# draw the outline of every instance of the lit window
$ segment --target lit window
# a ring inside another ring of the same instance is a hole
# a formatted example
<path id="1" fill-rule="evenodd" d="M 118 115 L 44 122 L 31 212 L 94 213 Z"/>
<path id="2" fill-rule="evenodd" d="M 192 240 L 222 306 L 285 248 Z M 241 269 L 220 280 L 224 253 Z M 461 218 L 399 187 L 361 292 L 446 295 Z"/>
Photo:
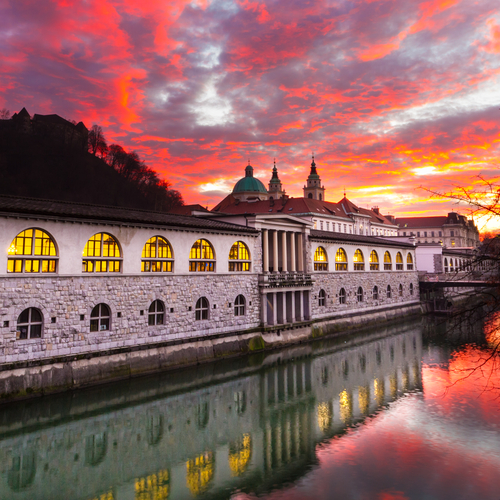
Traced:
<path id="1" fill-rule="evenodd" d="M 374 250 L 373 249 L 370 255 L 370 270 L 379 270 L 379 264 L 378 255 L 376 251 Z"/>
<path id="2" fill-rule="evenodd" d="M 236 241 L 232 246 L 230 250 L 229 257 L 229 271 L 250 271 L 250 255 L 249 250 L 246 244 L 240 241 Z"/>
<path id="3" fill-rule="evenodd" d="M 19 316 L 17 320 L 17 338 L 22 340 L 26 339 L 37 338 L 41 338 L 42 334 L 42 327 L 43 321 L 41 312 L 37 309 L 32 307 L 24 310 Z"/>
<path id="4" fill-rule="evenodd" d="M 105 331 L 110 330 L 110 310 L 108 306 L 104 303 L 100 303 L 94 307 L 91 313 L 90 330 L 92 332 L 101 331 Z"/>
<path id="5" fill-rule="evenodd" d="M 156 236 L 149 239 L 144 246 L 142 251 L 141 272 L 172 272 L 173 260 L 171 247 L 168 241 L 164 238 L 160 236 Z"/>
<path id="6" fill-rule="evenodd" d="M 391 270 L 392 268 L 392 261 L 390 253 L 387 250 L 384 255 L 384 270 Z"/>
<path id="7" fill-rule="evenodd" d="M 357 271 L 364 270 L 364 258 L 362 253 L 360 249 L 357 249 L 354 254 L 353 263 L 354 261 L 354 270 Z"/>
<path id="8" fill-rule="evenodd" d="M 362 287 L 358 287 L 356 295 L 357 301 L 358 302 L 362 302 L 363 300 L 363 291 Z"/>
<path id="9" fill-rule="evenodd" d="M 245 308 L 246 304 L 245 297 L 241 294 L 236 297 L 234 304 L 234 312 L 235 316 L 244 316 L 245 314 Z"/>
<path id="10" fill-rule="evenodd" d="M 151 304 L 149 308 L 148 315 L 148 326 L 160 325 L 164 325 L 164 314 L 165 308 L 163 302 L 159 300 L 154 300 Z"/>
<path id="11" fill-rule="evenodd" d="M 386 292 L 387 298 L 391 298 L 392 296 L 392 292 L 390 284 L 389 286 L 388 284 Z"/>
<path id="12" fill-rule="evenodd" d="M 111 235 L 104 233 L 97 233 L 88 240 L 83 251 L 82 272 L 120 272 L 121 260 L 121 253 L 117 242 Z"/>
<path id="13" fill-rule="evenodd" d="M 338 271 L 347 271 L 347 256 L 345 250 L 341 248 L 339 248 L 336 253 L 335 262 L 336 260 L 335 266 L 335 270 Z"/>
<path id="14" fill-rule="evenodd" d="M 209 318 L 209 304 L 208 300 L 204 297 L 201 297 L 196 303 L 195 312 L 195 319 L 198 320 L 204 320 Z"/>
<path id="15" fill-rule="evenodd" d="M 403 285 L 401 284 L 399 284 L 398 293 L 399 291 L 399 296 L 402 297 L 403 295 Z"/>
<path id="16" fill-rule="evenodd" d="M 315 251 L 314 256 L 314 270 L 317 271 L 327 271 L 328 269 L 327 255 L 325 250 L 323 247 L 319 246 Z"/>
<path id="17" fill-rule="evenodd" d="M 402 256 L 400 252 L 398 252 L 396 256 L 396 270 L 403 270 L 403 260 Z"/>
<path id="18" fill-rule="evenodd" d="M 215 261 L 213 248 L 210 242 L 204 239 L 198 239 L 191 248 L 189 259 L 190 259 L 189 266 L 189 271 L 200 272 L 211 272 L 215 271 Z"/>
<path id="19" fill-rule="evenodd" d="M 453 260 L 454 259 L 450 258 L 450 272 L 453 272 L 454 270 L 454 265 Z"/>
<path id="20" fill-rule="evenodd" d="M 413 259 L 411 253 L 408 253 L 407 256 L 407 270 L 413 270 Z"/>
<path id="21" fill-rule="evenodd" d="M 372 294 L 373 294 L 373 300 L 378 300 L 379 296 L 378 287 L 376 286 L 374 286 Z"/>
<path id="22" fill-rule="evenodd" d="M 18 234 L 12 242 L 8 250 L 8 264 L 7 271 L 10 273 L 56 273 L 57 254 L 55 244 L 52 238 L 44 231 L 37 229 L 28 229 Z"/>
<path id="23" fill-rule="evenodd" d="M 341 288 L 339 292 L 339 303 L 341 304 L 345 304 L 346 302 L 346 292 L 344 288 Z"/>
<path id="24" fill-rule="evenodd" d="M 320 307 L 325 306 L 326 300 L 326 293 L 324 289 L 322 289 L 319 291 L 318 298 L 318 304 Z"/>

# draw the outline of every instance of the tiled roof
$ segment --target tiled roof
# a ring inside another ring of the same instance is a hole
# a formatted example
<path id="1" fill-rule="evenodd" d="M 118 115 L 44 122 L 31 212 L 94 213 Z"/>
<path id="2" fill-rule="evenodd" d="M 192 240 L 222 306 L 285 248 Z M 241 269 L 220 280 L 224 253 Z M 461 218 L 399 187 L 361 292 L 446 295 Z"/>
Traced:
<path id="1" fill-rule="evenodd" d="M 0 195 L 0 214 L 16 214 L 28 216 L 43 216 L 73 219 L 81 219 L 106 222 L 121 222 L 143 224 L 153 224 L 164 225 L 172 227 L 228 231 L 251 233 L 258 233 L 256 229 L 220 221 L 188 216 L 117 207 L 48 200 Z"/>
<path id="2" fill-rule="evenodd" d="M 416 217 L 400 218 L 396 218 L 396 224 L 399 224 L 399 227 L 402 228 L 409 227 L 407 228 L 436 227 L 440 227 L 447 223 L 448 217 L 446 216 L 431 216 L 429 217 Z"/>
<path id="3" fill-rule="evenodd" d="M 317 230 L 311 230 L 310 235 L 310 239 L 324 239 L 341 242 L 354 243 L 359 243 L 384 246 L 414 248 L 413 244 L 405 242 L 400 242 L 388 239 L 372 236 L 368 236 L 345 233 L 340 233 Z"/>

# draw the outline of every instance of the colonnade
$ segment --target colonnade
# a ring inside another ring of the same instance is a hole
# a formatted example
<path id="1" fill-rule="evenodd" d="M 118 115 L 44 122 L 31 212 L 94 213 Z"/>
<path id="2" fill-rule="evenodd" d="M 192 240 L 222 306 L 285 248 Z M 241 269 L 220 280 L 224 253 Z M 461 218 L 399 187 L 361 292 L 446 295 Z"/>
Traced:
<path id="1" fill-rule="evenodd" d="M 282 291 L 267 289 L 263 291 L 262 310 L 262 319 L 264 326 L 276 326 L 276 325 L 306 321 L 310 320 L 310 309 L 309 305 L 310 291 L 308 290 Z"/>
<path id="2" fill-rule="evenodd" d="M 303 234 L 300 232 L 281 230 L 267 229 L 262 229 L 263 253 L 263 272 L 304 272 L 304 259 Z"/>

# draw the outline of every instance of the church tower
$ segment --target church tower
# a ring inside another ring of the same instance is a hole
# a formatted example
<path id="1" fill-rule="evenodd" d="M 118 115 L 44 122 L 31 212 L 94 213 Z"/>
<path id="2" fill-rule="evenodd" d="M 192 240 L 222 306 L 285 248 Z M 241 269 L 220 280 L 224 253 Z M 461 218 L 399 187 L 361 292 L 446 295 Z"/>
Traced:
<path id="1" fill-rule="evenodd" d="M 282 186 L 282 184 L 278 176 L 278 173 L 276 165 L 276 161 L 274 159 L 274 165 L 272 173 L 272 177 L 269 183 L 269 187 L 268 191 L 269 195 L 269 199 L 279 199 L 285 195 L 285 191 Z"/>
<path id="2" fill-rule="evenodd" d="M 310 173 L 307 179 L 307 186 L 304 186 L 303 190 L 304 192 L 304 198 L 315 199 L 321 201 L 325 201 L 324 194 L 325 190 L 324 186 L 321 186 L 321 180 L 318 174 L 316 169 L 316 165 L 314 160 L 314 156 L 313 154 Z"/>

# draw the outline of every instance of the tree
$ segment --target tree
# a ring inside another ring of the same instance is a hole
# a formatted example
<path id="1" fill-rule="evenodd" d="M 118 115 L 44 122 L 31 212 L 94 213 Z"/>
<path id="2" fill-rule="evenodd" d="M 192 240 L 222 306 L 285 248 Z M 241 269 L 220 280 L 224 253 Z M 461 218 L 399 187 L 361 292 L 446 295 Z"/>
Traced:
<path id="1" fill-rule="evenodd" d="M 0 119 L 9 119 L 10 117 L 10 111 L 5 108 L 2 108 L 0 111 Z"/>
<path id="2" fill-rule="evenodd" d="M 105 157 L 108 151 L 108 147 L 103 133 L 102 127 L 94 124 L 91 128 L 88 135 L 88 146 L 89 152 L 95 156 L 99 155 L 102 159 Z"/>

